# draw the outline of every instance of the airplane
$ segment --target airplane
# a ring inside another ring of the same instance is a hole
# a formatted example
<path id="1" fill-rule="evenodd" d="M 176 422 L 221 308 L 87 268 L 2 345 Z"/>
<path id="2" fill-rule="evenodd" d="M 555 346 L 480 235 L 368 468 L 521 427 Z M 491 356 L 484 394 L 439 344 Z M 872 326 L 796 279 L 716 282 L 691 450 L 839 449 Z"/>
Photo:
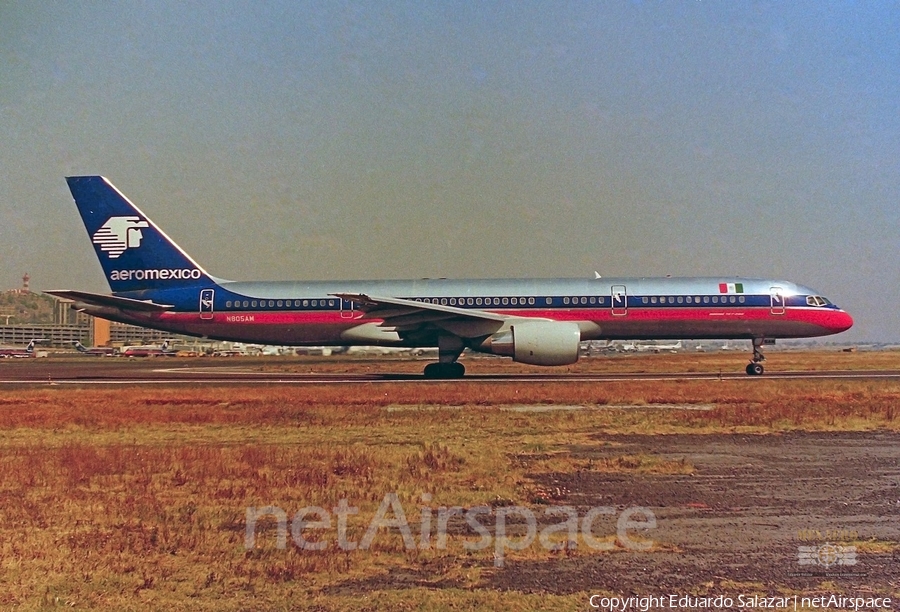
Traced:
<path id="1" fill-rule="evenodd" d="M 681 339 L 679 342 L 666 344 L 661 343 L 651 344 L 643 344 L 637 345 L 637 351 L 644 352 L 648 351 L 658 353 L 662 351 L 667 351 L 676 352 L 683 348 Z"/>
<path id="2" fill-rule="evenodd" d="M 26 347 L 0 347 L 0 358 L 30 358 L 35 357 L 34 348 L 37 343 L 47 341 L 44 339 L 32 339 Z"/>
<path id="3" fill-rule="evenodd" d="M 119 355 L 123 357 L 159 357 L 163 356 L 170 357 L 176 356 L 176 351 L 168 349 L 170 340 L 165 340 L 162 345 L 151 345 L 129 346 L 122 347 Z"/>
<path id="4" fill-rule="evenodd" d="M 73 341 L 72 343 L 74 347 L 81 355 L 88 356 L 98 356 L 100 357 L 111 356 L 117 353 L 117 349 L 110 347 L 86 347 L 79 341 Z"/>
<path id="5" fill-rule="evenodd" d="M 506 356 L 520 363 L 547 366 L 570 365 L 578 360 L 580 341 L 593 340 L 745 339 L 752 342 L 753 355 L 745 371 L 752 376 L 764 373 L 762 347 L 780 338 L 802 338 L 836 334 L 852 327 L 852 316 L 810 288 L 782 280 L 724 277 L 694 278 L 489 279 L 467 280 L 427 279 L 422 280 L 255 282 L 228 281 L 210 275 L 103 176 L 72 176 L 66 180 L 112 292 L 106 295 L 76 290 L 54 290 L 46 293 L 75 301 L 73 307 L 94 316 L 170 332 L 218 340 L 295 346 L 358 345 L 438 349 L 438 361 L 425 366 L 426 378 L 460 378 L 466 368 L 457 361 L 464 349 Z"/>

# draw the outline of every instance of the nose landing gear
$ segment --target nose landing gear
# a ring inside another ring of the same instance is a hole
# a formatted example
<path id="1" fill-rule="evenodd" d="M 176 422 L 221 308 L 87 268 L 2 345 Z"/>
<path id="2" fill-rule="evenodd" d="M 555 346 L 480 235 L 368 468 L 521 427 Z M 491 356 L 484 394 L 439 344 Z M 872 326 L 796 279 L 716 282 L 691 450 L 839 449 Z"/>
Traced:
<path id="1" fill-rule="evenodd" d="M 751 363 L 748 364 L 746 368 L 746 374 L 754 376 L 762 375 L 764 372 L 764 368 L 761 362 L 766 359 L 761 349 L 761 348 L 764 343 L 764 338 L 753 338 L 753 357 Z"/>

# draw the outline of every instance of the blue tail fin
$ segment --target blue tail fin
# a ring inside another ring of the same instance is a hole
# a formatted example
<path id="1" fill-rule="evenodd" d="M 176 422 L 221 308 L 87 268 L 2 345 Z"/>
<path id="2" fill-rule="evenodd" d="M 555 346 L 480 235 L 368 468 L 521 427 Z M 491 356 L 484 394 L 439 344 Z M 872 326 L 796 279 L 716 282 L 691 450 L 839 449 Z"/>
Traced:
<path id="1" fill-rule="evenodd" d="M 171 289 L 208 284 L 215 282 L 208 274 L 103 176 L 66 177 L 67 182 L 113 293 L 158 289 Z"/>

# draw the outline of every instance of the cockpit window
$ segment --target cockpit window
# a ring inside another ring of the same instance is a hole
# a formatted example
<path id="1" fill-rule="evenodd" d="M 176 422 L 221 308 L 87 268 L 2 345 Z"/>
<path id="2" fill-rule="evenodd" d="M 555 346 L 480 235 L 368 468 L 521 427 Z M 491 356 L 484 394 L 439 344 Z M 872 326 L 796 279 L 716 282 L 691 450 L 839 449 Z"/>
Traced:
<path id="1" fill-rule="evenodd" d="M 812 306 L 826 306 L 831 305 L 831 302 L 826 298 L 819 296 L 807 296 L 807 305 Z"/>

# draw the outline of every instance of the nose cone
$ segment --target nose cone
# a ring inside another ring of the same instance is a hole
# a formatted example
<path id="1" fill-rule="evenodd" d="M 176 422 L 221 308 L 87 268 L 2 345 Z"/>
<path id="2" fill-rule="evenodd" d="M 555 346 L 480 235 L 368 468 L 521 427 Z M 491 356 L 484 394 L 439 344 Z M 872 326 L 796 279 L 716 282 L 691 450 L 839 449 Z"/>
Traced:
<path id="1" fill-rule="evenodd" d="M 839 333 L 847 330 L 853 326 L 853 319 L 849 314 L 842 310 L 838 310 L 833 312 L 829 318 L 828 326 L 830 333 Z"/>

